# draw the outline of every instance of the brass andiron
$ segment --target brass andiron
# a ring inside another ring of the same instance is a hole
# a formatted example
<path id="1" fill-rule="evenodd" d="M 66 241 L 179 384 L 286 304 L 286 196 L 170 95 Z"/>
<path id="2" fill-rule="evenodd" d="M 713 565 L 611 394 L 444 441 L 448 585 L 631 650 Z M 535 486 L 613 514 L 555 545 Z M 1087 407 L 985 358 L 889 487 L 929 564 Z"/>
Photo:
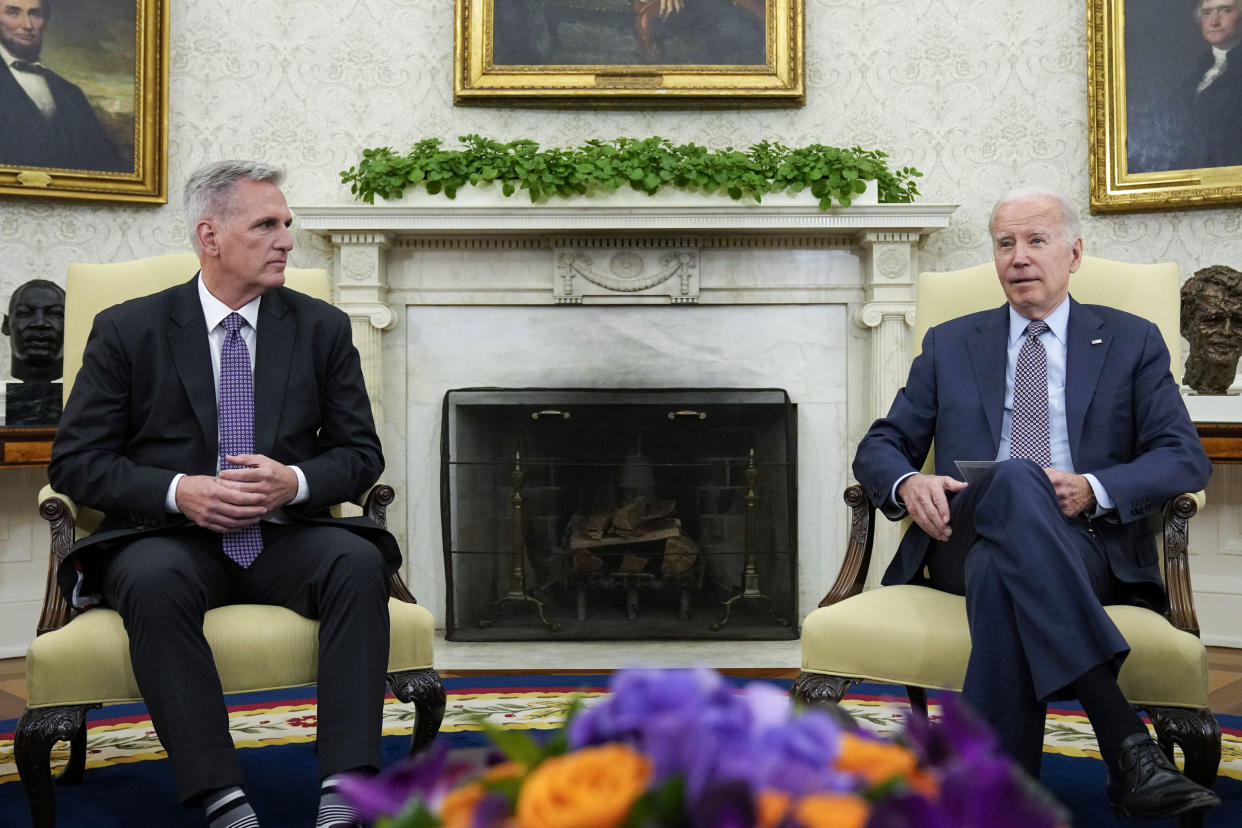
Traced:
<path id="1" fill-rule="evenodd" d="M 772 608 L 772 599 L 760 591 L 759 582 L 759 569 L 755 550 L 758 544 L 758 508 L 759 496 L 757 492 L 758 471 L 755 464 L 755 453 L 752 447 L 749 451 L 749 462 L 745 474 L 747 485 L 747 493 L 745 497 L 746 513 L 745 555 L 741 590 L 723 602 L 725 613 L 721 620 L 710 627 L 713 632 L 721 630 L 728 622 L 732 607 L 735 602 L 746 599 L 758 599 L 766 603 L 769 616 L 779 625 L 788 626 L 790 621 L 777 615 Z"/>
<path id="2" fill-rule="evenodd" d="M 501 607 L 510 602 L 534 604 L 541 622 L 549 632 L 560 632 L 560 625 L 547 620 L 544 614 L 544 603 L 530 594 L 525 587 L 525 550 L 522 511 L 523 500 L 521 490 L 524 484 L 524 475 L 520 463 L 520 451 L 515 456 L 515 463 L 510 479 L 513 492 L 511 499 L 512 507 L 512 548 L 508 587 L 507 593 L 502 597 L 490 603 L 486 616 L 477 622 L 478 627 L 485 629 L 493 625 L 497 618 Z"/>

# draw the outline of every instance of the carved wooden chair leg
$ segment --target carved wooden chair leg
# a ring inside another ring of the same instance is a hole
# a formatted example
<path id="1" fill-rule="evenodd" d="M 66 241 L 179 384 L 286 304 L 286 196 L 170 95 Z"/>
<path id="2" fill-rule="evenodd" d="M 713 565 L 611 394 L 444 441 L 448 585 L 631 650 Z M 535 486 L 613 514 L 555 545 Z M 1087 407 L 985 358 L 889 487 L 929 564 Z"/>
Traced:
<path id="1" fill-rule="evenodd" d="M 387 678 L 394 695 L 404 703 L 414 703 L 416 714 L 415 726 L 411 744 L 411 755 L 430 744 L 437 734 L 444 716 L 446 701 L 445 690 L 440 676 L 434 669 L 426 668 L 417 670 L 401 671 L 387 674 Z"/>
<path id="2" fill-rule="evenodd" d="M 795 701 L 810 706 L 839 703 L 851 686 L 861 682 L 859 678 L 837 676 L 815 673 L 801 672 L 792 685 L 792 696 Z"/>
<path id="3" fill-rule="evenodd" d="M 14 737 L 14 751 L 17 768 L 29 801 L 34 828 L 52 828 L 55 823 L 55 804 L 53 782 L 50 766 L 50 752 L 57 742 L 68 741 L 71 746 L 70 761 L 61 777 L 68 781 L 80 780 L 85 757 L 85 720 L 88 710 L 100 707 L 99 703 L 59 707 L 27 709 L 20 718 Z"/>
<path id="4" fill-rule="evenodd" d="M 1157 739 L 1165 753 L 1172 758 L 1174 745 L 1181 747 L 1184 759 L 1184 772 L 1187 777 L 1210 789 L 1215 783 L 1221 757 L 1221 732 L 1218 722 L 1210 710 L 1149 706 L 1143 708 L 1150 716 L 1156 731 Z"/>
<path id="5" fill-rule="evenodd" d="M 927 692 L 925 688 L 909 685 L 905 687 L 912 709 L 921 712 L 923 716 L 927 716 L 928 712 L 928 703 Z"/>

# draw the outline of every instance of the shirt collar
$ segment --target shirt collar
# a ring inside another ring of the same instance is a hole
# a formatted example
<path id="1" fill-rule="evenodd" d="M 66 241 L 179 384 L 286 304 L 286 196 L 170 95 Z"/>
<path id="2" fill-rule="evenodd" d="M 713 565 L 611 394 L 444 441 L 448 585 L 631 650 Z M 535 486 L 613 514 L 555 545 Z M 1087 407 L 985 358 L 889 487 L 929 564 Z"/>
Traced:
<path id="1" fill-rule="evenodd" d="M 1043 320 L 1049 327 L 1050 332 L 1062 343 L 1067 342 L 1067 333 L 1070 304 L 1068 296 Z M 1009 344 L 1013 346 L 1024 334 L 1025 330 L 1031 321 L 1020 314 L 1011 306 L 1007 306 L 1009 313 Z"/>
<path id="2" fill-rule="evenodd" d="M 213 331 L 228 315 L 234 311 L 211 294 L 203 283 L 201 271 L 198 275 L 198 292 L 204 315 L 208 332 Z M 260 296 L 236 310 L 246 321 L 249 326 L 257 332 L 257 317 L 262 296 Z"/>
<path id="3" fill-rule="evenodd" d="M 1216 64 L 1218 64 L 1226 60 L 1228 54 L 1233 45 L 1231 45 L 1230 49 L 1225 49 L 1214 46 L 1212 46 L 1213 57 Z"/>
<path id="4" fill-rule="evenodd" d="M 0 43 L 0 57 L 6 66 L 11 68 L 11 65 L 19 59 L 8 50 Z M 34 65 L 42 65 L 39 61 L 26 61 Z"/>

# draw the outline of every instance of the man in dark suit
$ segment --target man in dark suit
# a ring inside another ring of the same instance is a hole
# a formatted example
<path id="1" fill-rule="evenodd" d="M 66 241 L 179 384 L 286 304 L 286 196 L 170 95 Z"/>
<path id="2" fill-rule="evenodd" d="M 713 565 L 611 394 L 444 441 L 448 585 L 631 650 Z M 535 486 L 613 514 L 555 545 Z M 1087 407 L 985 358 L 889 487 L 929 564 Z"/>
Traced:
<path id="1" fill-rule="evenodd" d="M 1126 816 L 1169 816 L 1216 805 L 1216 795 L 1185 778 L 1170 765 L 1118 688 L 1116 676 L 1129 647 L 1103 609 L 1103 604 L 1130 601 L 1160 607 L 1165 601 L 1155 543 L 1145 518 L 1171 496 L 1204 487 L 1211 469 L 1169 370 L 1169 355 L 1157 327 L 1145 320 L 1107 307 L 1080 305 L 1069 297 L 1069 279 L 1081 262 L 1082 244 L 1076 211 L 1064 198 L 1044 191 L 1021 190 L 1000 199 L 989 222 L 997 271 L 1008 302 L 1000 308 L 959 318 L 930 329 L 888 416 L 875 422 L 860 444 L 852 469 L 870 497 L 890 519 L 914 519 L 884 577 L 883 583 L 920 583 L 966 596 L 972 646 L 963 695 L 996 730 L 1002 745 L 1034 776 L 1039 770 L 1046 700 L 1074 696 L 1083 703 L 1110 771 L 1109 799 Z M 956 460 L 996 461 L 981 478 L 967 485 L 954 464 Z M 935 475 L 919 473 L 935 440 Z"/>
<path id="2" fill-rule="evenodd" d="M 275 170 L 262 164 L 232 161 L 210 165 L 193 174 L 186 188 L 187 218 L 202 270 L 185 284 L 112 307 L 97 316 L 54 443 L 49 475 L 53 487 L 106 514 L 98 532 L 81 542 L 60 572 L 62 586 L 79 607 L 100 596 L 124 618 L 136 679 L 173 765 L 182 801 L 203 805 L 213 828 L 258 825 L 243 793 L 221 687 L 202 628 L 205 611 L 235 601 L 282 605 L 319 621 L 318 750 L 324 785 L 318 826 L 357 824 L 336 793 L 336 776 L 349 770 L 377 768 L 389 633 L 386 582 L 401 560 L 394 538 L 365 518 L 331 519 L 328 508 L 364 490 L 379 477 L 383 461 L 348 317 L 336 307 L 283 287 L 292 220 Z"/>
<path id="3" fill-rule="evenodd" d="M 0 59 L 5 64 L 0 70 L 0 164 L 119 172 L 132 171 L 132 160 L 123 159 L 106 135 L 92 107 L 80 89 L 39 62 L 45 27 L 51 13 L 51 0 L 0 0 Z"/>

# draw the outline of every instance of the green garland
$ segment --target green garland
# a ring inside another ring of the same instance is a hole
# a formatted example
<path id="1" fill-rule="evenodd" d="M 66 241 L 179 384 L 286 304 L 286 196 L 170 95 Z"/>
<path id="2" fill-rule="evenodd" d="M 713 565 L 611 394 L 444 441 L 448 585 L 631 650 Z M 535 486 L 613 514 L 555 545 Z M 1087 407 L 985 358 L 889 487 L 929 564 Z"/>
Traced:
<path id="1" fill-rule="evenodd" d="M 537 142 L 524 139 L 503 143 L 472 134 L 460 138 L 463 149 L 444 149 L 439 138 L 420 139 L 404 157 L 387 147 L 363 150 L 363 161 L 340 174 L 358 200 L 371 204 L 376 197 L 399 199 L 406 187 L 423 185 L 429 193 L 455 198 L 460 187 L 500 182 L 505 197 L 525 189 L 532 202 L 597 192 L 612 193 L 626 186 L 652 195 L 663 187 L 727 195 L 734 200 L 751 199 L 759 202 L 764 194 L 810 190 L 824 210 L 836 203 L 848 207 L 853 197 L 865 190 L 865 181 L 876 180 L 880 202 L 911 202 L 918 193 L 915 180 L 923 174 L 911 167 L 890 171 L 884 152 L 859 148 L 843 149 L 816 144 L 792 149 L 776 142 L 761 141 L 745 151 L 732 149 L 713 150 L 694 144 L 674 144 L 665 138 L 591 140 L 579 147 L 541 149 Z"/>

